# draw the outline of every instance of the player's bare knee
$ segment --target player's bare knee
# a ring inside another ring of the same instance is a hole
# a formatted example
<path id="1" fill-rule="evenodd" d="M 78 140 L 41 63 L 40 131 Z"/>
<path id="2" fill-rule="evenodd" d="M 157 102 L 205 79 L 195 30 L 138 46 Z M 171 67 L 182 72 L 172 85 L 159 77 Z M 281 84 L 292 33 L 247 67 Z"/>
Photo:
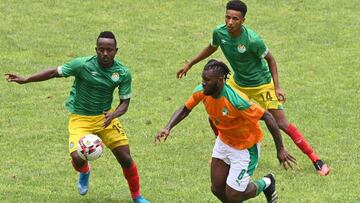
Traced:
<path id="1" fill-rule="evenodd" d="M 75 161 L 82 160 L 78 153 L 76 151 L 71 153 L 70 154 L 70 155 L 73 161 Z"/>
<path id="2" fill-rule="evenodd" d="M 283 111 L 269 109 L 269 111 L 273 116 L 275 119 L 277 124 L 281 130 L 286 130 L 289 125 L 290 124 L 287 119 Z"/>
<path id="3" fill-rule="evenodd" d="M 70 155 L 72 159 L 72 164 L 78 167 L 83 167 L 81 166 L 85 165 L 86 161 L 82 159 L 76 151 L 74 153 L 73 151 Z"/>
<path id="4" fill-rule="evenodd" d="M 280 129 L 284 131 L 288 128 L 289 124 L 287 120 L 277 120 L 277 123 Z"/>
<path id="5" fill-rule="evenodd" d="M 119 159 L 117 158 L 118 163 L 120 164 L 123 169 L 126 168 L 128 168 L 132 166 L 133 164 L 134 163 L 132 159 Z"/>
<path id="6" fill-rule="evenodd" d="M 114 148 L 112 151 L 114 155 L 118 161 L 122 168 L 126 168 L 130 167 L 133 163 L 133 161 L 129 151 L 128 150 L 124 150 L 124 148 L 120 147 L 116 147 L 118 148 Z"/>

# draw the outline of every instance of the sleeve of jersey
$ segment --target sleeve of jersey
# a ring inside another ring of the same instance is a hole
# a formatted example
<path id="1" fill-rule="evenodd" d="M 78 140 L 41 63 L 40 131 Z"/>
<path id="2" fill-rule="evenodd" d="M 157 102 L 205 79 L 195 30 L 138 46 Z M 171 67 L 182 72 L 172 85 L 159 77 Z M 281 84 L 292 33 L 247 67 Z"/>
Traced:
<path id="1" fill-rule="evenodd" d="M 120 77 L 124 77 L 119 86 L 119 98 L 123 100 L 125 99 L 129 99 L 131 96 L 131 87 L 132 77 L 130 71 L 128 71 L 123 75 Z"/>
<path id="2" fill-rule="evenodd" d="M 264 58 L 267 54 L 269 51 L 269 50 L 266 46 L 262 39 L 260 38 L 256 38 L 258 39 L 254 40 L 252 45 L 253 47 L 252 49 L 256 56 L 258 56 L 260 58 Z"/>
<path id="3" fill-rule="evenodd" d="M 251 103 L 251 106 L 248 108 L 244 110 L 240 111 L 240 112 L 244 117 L 248 118 L 254 122 L 258 122 L 261 118 L 264 115 L 265 111 L 262 107 L 254 103 Z"/>
<path id="4" fill-rule="evenodd" d="M 60 76 L 64 77 L 75 76 L 79 73 L 81 68 L 83 67 L 84 61 L 82 58 L 76 58 L 67 63 L 63 65 L 58 67 L 58 69 L 57 69 Z"/>
<path id="5" fill-rule="evenodd" d="M 212 39 L 210 45 L 213 47 L 218 47 L 220 44 L 220 40 L 217 32 L 217 28 L 215 28 L 212 33 Z"/>
<path id="6" fill-rule="evenodd" d="M 205 95 L 201 92 L 194 92 L 185 103 L 185 107 L 190 110 L 192 110 L 199 102 L 203 100 L 204 96 Z"/>

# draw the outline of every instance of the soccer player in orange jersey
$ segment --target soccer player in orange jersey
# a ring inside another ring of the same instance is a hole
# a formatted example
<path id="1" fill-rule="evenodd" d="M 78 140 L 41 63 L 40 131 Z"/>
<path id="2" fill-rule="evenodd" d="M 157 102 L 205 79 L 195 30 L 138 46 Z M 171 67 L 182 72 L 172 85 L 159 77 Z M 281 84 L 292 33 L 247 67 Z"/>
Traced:
<path id="1" fill-rule="evenodd" d="M 277 152 L 277 157 L 281 165 L 286 169 L 296 162 L 295 158 L 288 153 L 283 145 L 278 125 L 272 115 L 261 107 L 254 103 L 250 102 L 246 95 L 226 84 L 227 76 L 230 72 L 227 66 L 222 62 L 211 60 L 205 66 L 202 75 L 202 84 L 197 86 L 185 105 L 175 112 L 168 123 L 155 137 L 155 142 L 165 141 L 170 134 L 170 130 L 182 120 L 189 115 L 191 111 L 199 102 L 203 102 L 206 110 L 212 122 L 219 131 L 219 135 L 216 140 L 213 150 L 211 165 L 211 190 L 216 197 L 223 202 L 237 202 L 246 200 L 257 196 L 263 191 L 268 202 L 276 202 L 277 198 L 277 193 L 275 187 L 275 178 L 271 173 L 256 181 L 250 183 L 250 178 L 253 174 L 258 164 L 260 149 L 260 143 L 263 139 L 261 128 L 258 121 L 264 120 L 274 139 Z"/>
<path id="2" fill-rule="evenodd" d="M 233 71 L 233 73 L 228 82 L 230 86 L 241 91 L 247 95 L 250 99 L 254 100 L 273 115 L 280 129 L 288 135 L 303 153 L 305 153 L 312 162 L 320 176 L 325 176 L 329 174 L 330 169 L 318 156 L 302 134 L 295 125 L 290 123 L 287 118 L 282 104 L 286 101 L 285 92 L 280 88 L 277 69 L 277 65 L 275 59 L 262 39 L 257 33 L 247 26 L 244 25 L 247 8 L 246 4 L 239 0 L 231 0 L 226 4 L 225 24 L 218 25 L 213 31 L 212 36 L 211 43 L 207 46 L 197 55 L 187 63 L 177 72 L 177 77 L 180 78 L 186 75 L 193 65 L 213 54 L 219 47 L 230 64 Z M 216 135 L 217 130 L 210 121 L 210 124 Z"/>

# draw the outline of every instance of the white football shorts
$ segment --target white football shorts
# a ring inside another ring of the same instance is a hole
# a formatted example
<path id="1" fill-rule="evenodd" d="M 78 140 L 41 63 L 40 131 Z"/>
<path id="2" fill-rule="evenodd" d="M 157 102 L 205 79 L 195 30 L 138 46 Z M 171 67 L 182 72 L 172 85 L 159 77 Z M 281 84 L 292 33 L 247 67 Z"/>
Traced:
<path id="1" fill-rule="evenodd" d="M 212 157 L 222 160 L 230 166 L 229 174 L 226 181 L 227 185 L 236 190 L 241 192 L 245 191 L 250 181 L 250 179 L 254 172 L 258 164 L 260 156 L 260 143 L 255 144 L 253 147 L 246 149 L 242 150 L 234 148 L 222 142 L 220 138 L 217 137 L 213 151 Z"/>

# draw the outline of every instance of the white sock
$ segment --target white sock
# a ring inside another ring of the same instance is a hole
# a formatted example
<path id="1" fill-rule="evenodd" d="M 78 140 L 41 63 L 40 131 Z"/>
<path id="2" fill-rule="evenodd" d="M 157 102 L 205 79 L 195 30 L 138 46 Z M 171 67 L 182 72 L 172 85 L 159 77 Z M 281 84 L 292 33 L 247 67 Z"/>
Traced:
<path id="1" fill-rule="evenodd" d="M 267 177 L 264 177 L 262 178 L 266 185 L 265 186 L 265 190 L 271 183 L 271 179 Z"/>

